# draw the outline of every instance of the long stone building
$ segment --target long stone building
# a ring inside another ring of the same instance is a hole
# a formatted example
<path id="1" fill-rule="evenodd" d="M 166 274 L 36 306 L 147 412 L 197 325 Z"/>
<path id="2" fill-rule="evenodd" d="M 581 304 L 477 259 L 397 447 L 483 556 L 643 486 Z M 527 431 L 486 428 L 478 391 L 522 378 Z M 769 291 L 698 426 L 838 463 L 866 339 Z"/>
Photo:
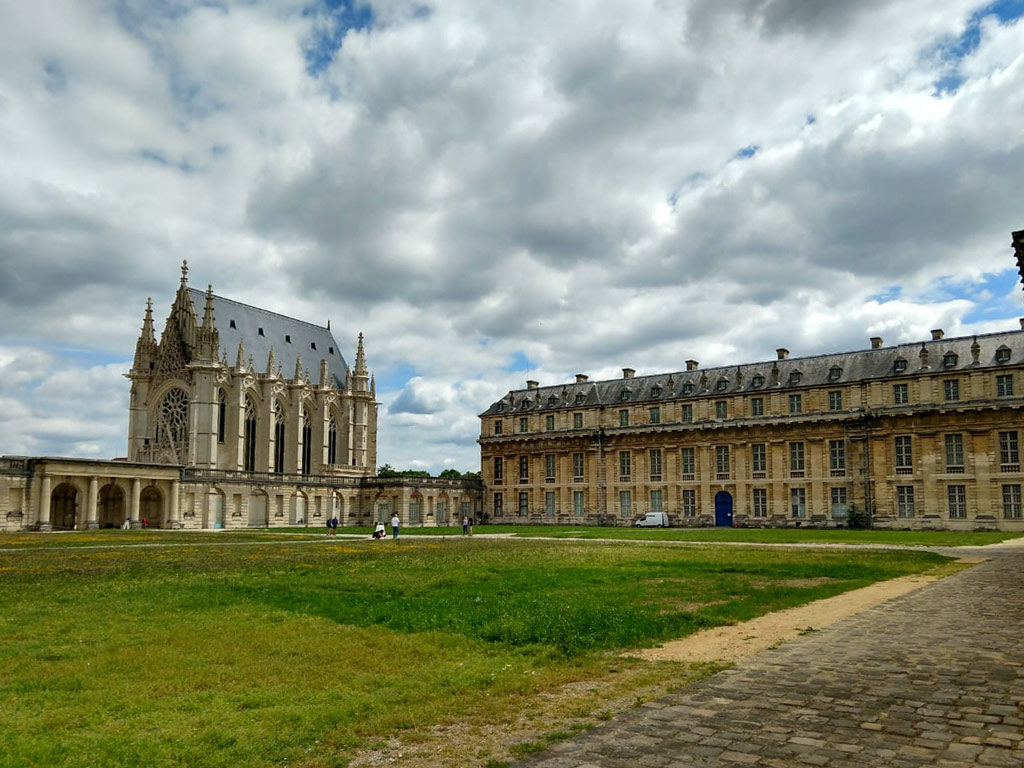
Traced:
<path id="1" fill-rule="evenodd" d="M 949 339 L 938 329 L 925 341 L 888 346 L 876 336 L 864 350 L 797 358 L 780 348 L 774 360 L 703 369 L 691 359 L 682 370 L 638 377 L 627 367 L 620 379 L 591 382 L 581 373 L 573 381 L 544 387 L 531 380 L 481 413 L 480 445 L 485 511 L 494 522 L 629 525 L 647 512 L 665 512 L 674 526 L 842 526 L 867 523 L 877 528 L 1023 529 L 1020 445 L 1024 411 L 1024 323 L 1019 330 Z M 1024 232 L 1014 232 L 1013 243 L 1024 276 Z"/>
<path id="2" fill-rule="evenodd" d="M 366 524 L 398 514 L 404 525 L 449 525 L 464 515 L 480 516 L 480 483 L 455 478 L 377 478 L 377 406 L 374 377 L 368 372 L 362 334 L 358 338 L 353 368 L 349 368 L 330 328 L 305 322 L 188 287 L 186 266 L 158 342 L 151 302 L 147 304 L 132 366 L 127 459 L 107 461 L 48 457 L 0 457 L 0 520 L 5 530 L 63 530 L 122 526 L 166 528 L 229 528 L 324 525 L 334 515 L 342 525 Z"/>

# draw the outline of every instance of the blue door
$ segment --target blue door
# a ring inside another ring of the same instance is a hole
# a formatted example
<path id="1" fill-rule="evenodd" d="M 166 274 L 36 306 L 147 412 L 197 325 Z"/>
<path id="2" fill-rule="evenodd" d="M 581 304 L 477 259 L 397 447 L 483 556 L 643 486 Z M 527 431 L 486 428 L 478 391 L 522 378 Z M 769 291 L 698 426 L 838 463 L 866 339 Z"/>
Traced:
<path id="1" fill-rule="evenodd" d="M 732 527 L 733 523 L 733 500 L 731 494 L 725 491 L 721 491 L 715 495 L 715 524 L 719 527 Z"/>

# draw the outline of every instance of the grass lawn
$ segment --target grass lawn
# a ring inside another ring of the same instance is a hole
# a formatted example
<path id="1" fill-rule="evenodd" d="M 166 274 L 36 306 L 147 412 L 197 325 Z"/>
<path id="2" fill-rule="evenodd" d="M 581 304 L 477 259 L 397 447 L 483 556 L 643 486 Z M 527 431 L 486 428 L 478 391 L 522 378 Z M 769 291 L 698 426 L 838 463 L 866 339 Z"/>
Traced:
<path id="1" fill-rule="evenodd" d="M 189 534 L 149 531 L 0 535 L 0 753 L 6 766 L 345 766 L 355 752 L 395 735 L 413 742 L 435 725 L 459 722 L 503 724 L 529 708 L 539 695 L 579 681 L 607 680 L 627 673 L 677 686 L 695 673 L 683 664 L 654 665 L 619 657 L 619 649 L 652 645 L 705 627 L 737 621 L 885 579 L 929 569 L 944 559 L 926 552 L 687 547 L 521 539 L 448 539 L 412 537 L 398 543 L 243 533 Z M 598 717 L 597 710 L 575 713 L 582 719 Z"/>

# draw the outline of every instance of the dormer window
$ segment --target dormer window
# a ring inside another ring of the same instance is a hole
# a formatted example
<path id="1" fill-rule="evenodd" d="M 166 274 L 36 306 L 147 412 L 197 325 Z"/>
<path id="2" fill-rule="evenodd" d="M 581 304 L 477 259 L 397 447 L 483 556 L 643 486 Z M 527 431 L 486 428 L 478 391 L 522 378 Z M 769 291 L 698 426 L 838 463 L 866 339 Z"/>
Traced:
<path id="1" fill-rule="evenodd" d="M 997 363 L 1006 363 L 1010 361 L 1011 353 L 1010 349 L 1005 346 L 1000 346 L 996 351 L 995 359 Z"/>
<path id="2" fill-rule="evenodd" d="M 682 391 L 684 395 L 688 395 L 692 394 L 694 390 L 694 386 L 692 382 L 687 382 L 682 386 Z"/>
<path id="3" fill-rule="evenodd" d="M 331 356 L 332 355 L 334 354 L 334 350 L 332 346 L 328 348 L 328 351 Z"/>
<path id="4" fill-rule="evenodd" d="M 496 411 L 503 412 L 505 408 L 505 404 L 503 403 L 498 403 L 496 407 Z"/>
<path id="5" fill-rule="evenodd" d="M 629 400 L 631 396 L 631 392 L 628 388 L 621 391 L 620 396 L 620 400 L 625 401 Z"/>
<path id="6" fill-rule="evenodd" d="M 803 374 L 799 371 L 792 371 L 789 376 L 788 383 L 791 385 L 795 385 L 800 383 Z"/>
<path id="7" fill-rule="evenodd" d="M 575 403 L 578 405 L 584 403 L 586 399 L 586 395 L 583 393 L 577 393 L 575 397 Z"/>
<path id="8" fill-rule="evenodd" d="M 557 397 L 553 395 L 548 398 L 548 399 L 547 403 L 548 407 L 553 407 L 557 405 Z"/>
<path id="9" fill-rule="evenodd" d="M 905 372 L 908 364 L 906 359 L 902 358 L 899 358 L 894 361 L 893 368 L 894 373 L 900 374 Z"/>
<path id="10" fill-rule="evenodd" d="M 764 386 L 765 380 L 763 375 L 757 374 L 752 377 L 751 382 L 751 388 L 760 388 Z"/>
<path id="11" fill-rule="evenodd" d="M 956 367 L 958 363 L 958 357 L 956 353 L 952 352 L 947 352 L 943 357 L 943 367 L 948 369 Z"/>
<path id="12" fill-rule="evenodd" d="M 717 392 L 721 392 L 725 391 L 728 387 L 728 380 L 724 378 L 721 378 L 716 381 L 715 390 Z"/>
<path id="13" fill-rule="evenodd" d="M 842 374 L 842 367 L 834 366 L 830 368 L 828 377 L 829 381 L 836 381 L 840 379 Z"/>
<path id="14" fill-rule="evenodd" d="M 651 397 L 660 397 L 662 393 L 662 389 L 659 385 L 654 385 L 651 390 Z"/>

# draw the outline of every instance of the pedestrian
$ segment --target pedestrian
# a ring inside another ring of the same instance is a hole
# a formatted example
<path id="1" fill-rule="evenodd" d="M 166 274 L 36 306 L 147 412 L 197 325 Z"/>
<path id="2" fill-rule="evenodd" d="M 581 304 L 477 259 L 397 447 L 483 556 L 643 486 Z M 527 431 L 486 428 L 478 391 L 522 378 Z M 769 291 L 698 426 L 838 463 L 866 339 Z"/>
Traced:
<path id="1" fill-rule="evenodd" d="M 391 519 L 391 523 L 393 535 L 393 539 L 397 542 L 399 534 L 399 529 L 400 521 L 396 512 Z"/>
<path id="2" fill-rule="evenodd" d="M 464 536 L 469 534 L 469 520 L 468 516 L 464 516 L 462 523 L 463 533 Z"/>
<path id="3" fill-rule="evenodd" d="M 383 521 L 377 521 L 375 529 L 373 535 L 372 535 L 374 539 L 380 541 L 386 538 L 386 530 Z"/>
<path id="4" fill-rule="evenodd" d="M 472 536 L 473 521 L 473 517 L 468 517 L 468 536 Z"/>
<path id="5" fill-rule="evenodd" d="M 126 518 L 123 524 L 122 529 L 125 530 L 129 530 L 130 528 L 130 519 Z"/>
<path id="6" fill-rule="evenodd" d="M 327 518 L 326 521 L 327 535 L 329 536 L 333 533 L 332 518 Z"/>
<path id="7" fill-rule="evenodd" d="M 336 535 L 339 522 L 336 515 L 332 517 L 331 522 L 332 535 Z"/>

